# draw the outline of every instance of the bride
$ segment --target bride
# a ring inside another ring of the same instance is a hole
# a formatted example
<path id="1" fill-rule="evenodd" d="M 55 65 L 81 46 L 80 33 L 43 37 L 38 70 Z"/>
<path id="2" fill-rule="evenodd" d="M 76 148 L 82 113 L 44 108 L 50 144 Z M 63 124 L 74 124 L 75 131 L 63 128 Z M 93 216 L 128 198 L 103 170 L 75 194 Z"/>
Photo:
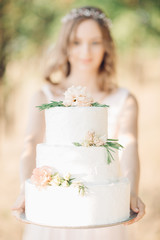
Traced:
<path id="1" fill-rule="evenodd" d="M 109 122 L 108 121 L 109 138 L 118 138 L 120 143 L 125 147 L 121 153 L 120 158 L 120 162 L 123 175 L 129 178 L 131 185 L 131 199 L 130 206 L 133 211 L 138 213 L 136 218 L 126 224 L 130 224 L 137 221 L 142 218 L 145 213 L 145 205 L 138 196 L 139 174 L 139 164 L 137 140 L 137 126 L 138 108 L 136 99 L 127 89 L 118 87 L 116 83 L 116 65 L 115 46 L 110 31 L 111 22 L 99 8 L 91 7 L 81 7 L 73 10 L 63 18 L 63 25 L 56 45 L 50 57 L 49 65 L 45 73 L 46 84 L 32 97 L 29 118 L 25 141 L 24 148 L 21 158 L 21 169 L 20 173 L 21 177 L 21 187 L 20 194 L 11 210 L 18 212 L 23 212 L 25 208 L 24 193 L 24 181 L 31 176 L 33 168 L 35 168 L 36 145 L 44 141 L 45 126 L 44 117 L 44 111 L 37 111 L 35 107 L 51 100 L 59 101 L 64 99 L 63 94 L 66 89 L 71 86 L 86 86 L 95 101 L 110 105 Z M 108 240 L 116 240 L 127 239 L 126 230 L 126 226 L 122 225 L 108 228 L 92 229 L 84 229 L 80 230 L 76 229 L 65 229 L 61 230 L 31 225 L 27 225 L 22 239 L 27 240 L 37 239 L 54 240 Z"/>

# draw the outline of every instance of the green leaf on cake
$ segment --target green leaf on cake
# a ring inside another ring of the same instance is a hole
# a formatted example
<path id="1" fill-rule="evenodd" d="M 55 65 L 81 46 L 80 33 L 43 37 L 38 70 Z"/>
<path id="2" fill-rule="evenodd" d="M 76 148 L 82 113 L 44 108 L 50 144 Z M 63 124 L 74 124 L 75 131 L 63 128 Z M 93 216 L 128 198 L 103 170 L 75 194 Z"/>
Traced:
<path id="1" fill-rule="evenodd" d="M 110 107 L 108 105 L 104 104 L 100 104 L 97 102 L 95 102 L 91 104 L 91 106 L 96 107 Z"/>
<path id="2" fill-rule="evenodd" d="M 108 156 L 107 157 L 107 161 L 109 165 L 113 159 L 114 160 L 113 156 L 112 155 L 109 150 L 110 149 L 107 149 Z"/>
<path id="3" fill-rule="evenodd" d="M 114 150 L 108 147 L 108 145 L 101 145 L 104 146 L 108 151 L 108 149 L 113 152 L 116 152 Z"/>
<path id="4" fill-rule="evenodd" d="M 51 101 L 51 103 L 47 104 L 43 104 L 39 106 L 35 106 L 38 108 L 40 109 L 38 110 L 43 110 L 48 109 L 54 107 L 66 107 L 63 103 L 63 101 L 57 101 L 59 102 L 55 101 Z"/>
<path id="5" fill-rule="evenodd" d="M 68 180 L 68 184 L 71 185 L 73 180 L 76 178 L 71 178 Z"/>
<path id="6" fill-rule="evenodd" d="M 107 141 L 118 141 L 118 139 L 107 139 Z"/>
<path id="7" fill-rule="evenodd" d="M 77 146 L 81 146 L 83 145 L 77 142 L 73 142 L 74 145 Z"/>
<path id="8" fill-rule="evenodd" d="M 112 152 L 116 152 L 112 149 L 117 149 L 119 150 L 124 147 L 116 141 L 118 141 L 118 139 L 108 139 L 106 143 L 103 145 L 106 149 L 108 154 L 107 159 L 108 164 L 110 164 L 113 159 L 114 161 L 114 158 L 111 153 Z"/>
<path id="9" fill-rule="evenodd" d="M 118 149 L 123 148 L 123 146 L 118 143 L 108 142 L 107 141 L 107 145 L 113 148 Z"/>
<path id="10" fill-rule="evenodd" d="M 88 188 L 83 184 L 79 184 L 78 189 L 79 187 L 79 194 L 82 196 L 84 196 L 85 193 Z"/>
<path id="11" fill-rule="evenodd" d="M 107 155 L 107 162 L 109 165 L 112 161 L 113 159 L 114 161 L 114 157 L 113 157 L 111 152 L 115 152 L 114 149 L 120 150 L 120 149 L 124 147 L 122 145 L 118 143 L 118 139 L 107 139 L 107 141 L 102 145 L 99 146 L 104 147 L 105 147 L 108 154 Z M 83 143 L 81 144 L 77 142 L 73 142 L 74 145 L 77 146 L 84 146 Z M 96 146 L 95 142 L 94 144 L 93 142 L 92 144 L 87 147 L 92 146 Z"/>
<path id="12" fill-rule="evenodd" d="M 66 107 L 64 104 L 63 105 L 63 101 L 51 101 L 51 103 L 47 104 L 43 104 L 39 106 L 35 106 L 38 108 L 39 108 L 40 111 L 54 107 Z M 100 104 L 97 102 L 95 102 L 91 104 L 91 108 L 92 106 L 95 107 L 110 107 L 108 105 L 104 104 Z M 72 106 L 67 106 L 67 107 L 71 107 Z"/>

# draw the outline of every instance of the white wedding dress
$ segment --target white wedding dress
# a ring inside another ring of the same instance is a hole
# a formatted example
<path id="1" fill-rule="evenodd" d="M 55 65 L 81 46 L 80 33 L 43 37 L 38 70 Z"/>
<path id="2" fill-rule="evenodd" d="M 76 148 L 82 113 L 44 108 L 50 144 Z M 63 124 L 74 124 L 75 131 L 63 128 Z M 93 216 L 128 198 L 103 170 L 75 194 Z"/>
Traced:
<path id="1" fill-rule="evenodd" d="M 43 227 L 38 226 L 29 224 L 25 226 L 25 232 L 24 230 L 23 240 L 126 240 L 128 239 L 127 235 L 126 226 L 122 225 L 118 225 L 116 226 L 103 228 L 87 229 L 58 229 Z M 118 138 L 118 132 L 119 120 L 121 115 L 123 111 L 123 107 L 127 98 L 129 94 L 128 90 L 124 88 L 119 88 L 115 93 L 108 95 L 102 103 L 104 103 L 110 106 L 108 110 L 109 111 L 108 116 L 108 138 Z M 42 89 L 49 103 L 54 97 L 50 90 L 49 85 L 45 85 Z"/>

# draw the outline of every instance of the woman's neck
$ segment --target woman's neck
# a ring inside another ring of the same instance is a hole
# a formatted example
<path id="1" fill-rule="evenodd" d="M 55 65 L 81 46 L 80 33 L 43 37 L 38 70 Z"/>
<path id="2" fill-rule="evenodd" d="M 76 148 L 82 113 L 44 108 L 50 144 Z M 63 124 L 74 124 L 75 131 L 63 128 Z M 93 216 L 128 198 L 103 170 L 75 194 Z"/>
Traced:
<path id="1" fill-rule="evenodd" d="M 98 73 L 90 72 L 74 72 L 72 71 L 70 75 L 65 79 L 62 82 L 61 88 L 60 89 L 58 84 L 56 88 L 55 86 L 51 86 L 52 91 L 56 97 L 62 97 L 64 92 L 70 87 L 73 86 L 83 86 L 87 88 L 87 92 L 89 92 L 96 102 L 97 101 L 101 102 L 105 98 L 107 94 L 106 91 L 100 91 L 98 84 L 98 80 L 100 79 L 100 75 Z"/>
<path id="2" fill-rule="evenodd" d="M 99 92 L 98 84 L 98 82 L 97 84 L 99 78 L 98 73 L 92 72 L 78 72 L 78 73 L 73 71 L 68 77 L 66 82 L 68 87 L 73 86 L 71 85 L 77 86 L 78 86 L 78 85 L 87 87 L 88 90 L 92 93 L 97 93 L 98 90 Z"/>

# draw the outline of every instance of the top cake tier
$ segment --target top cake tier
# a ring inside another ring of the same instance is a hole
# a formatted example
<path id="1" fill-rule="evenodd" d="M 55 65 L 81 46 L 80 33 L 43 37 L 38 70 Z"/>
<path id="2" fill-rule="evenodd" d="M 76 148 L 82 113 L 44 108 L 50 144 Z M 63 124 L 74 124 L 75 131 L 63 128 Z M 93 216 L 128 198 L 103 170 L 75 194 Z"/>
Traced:
<path id="1" fill-rule="evenodd" d="M 106 135 L 107 138 L 107 125 L 108 119 L 107 108 L 105 107 L 55 107 L 53 108 L 47 109 L 45 110 L 46 132 L 46 143 L 50 145 L 73 145 L 73 142 L 81 142 L 83 141 L 85 136 L 88 131 L 94 131 L 98 136 L 102 136 Z"/>

